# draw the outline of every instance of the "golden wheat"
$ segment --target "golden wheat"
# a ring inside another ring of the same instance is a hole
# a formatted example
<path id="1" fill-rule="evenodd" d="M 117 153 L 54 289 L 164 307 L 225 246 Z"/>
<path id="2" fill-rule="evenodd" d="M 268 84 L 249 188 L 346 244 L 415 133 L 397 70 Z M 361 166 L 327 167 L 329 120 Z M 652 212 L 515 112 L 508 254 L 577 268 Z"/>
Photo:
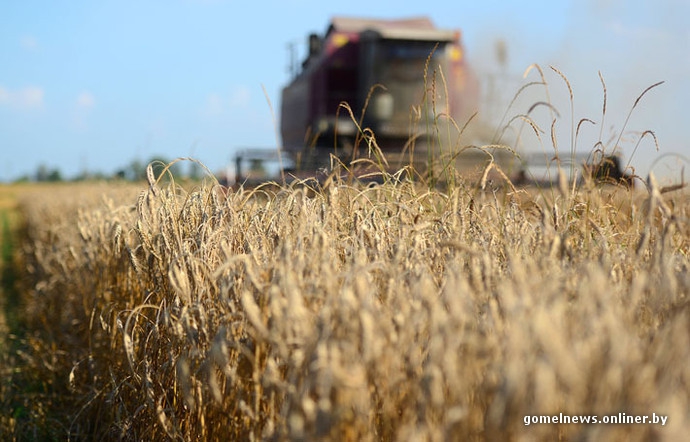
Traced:
<path id="1" fill-rule="evenodd" d="M 353 160 L 372 165 L 383 175 L 382 185 L 363 185 L 351 173 L 340 176 L 341 162 L 323 184 L 308 181 L 232 191 L 210 183 L 186 190 L 171 180 L 164 186 L 148 167 L 146 184 L 138 187 L 59 188 L 23 194 L 20 209 L 26 222 L 20 254 L 23 333 L 9 336 L 10 350 L 2 362 L 3 373 L 1 433 L 7 439 L 134 440 L 680 440 L 690 429 L 690 404 L 685 387 L 690 381 L 689 194 L 674 188 L 659 189 L 651 176 L 646 190 L 597 187 L 588 179 L 579 187 L 559 170 L 559 183 L 547 189 L 516 189 L 491 152 L 516 150 L 503 142 L 507 127 L 516 122 L 532 131 L 541 144 L 543 131 L 529 113 L 510 120 L 488 145 L 459 147 L 450 135 L 446 156 L 455 162 L 459 150 L 478 149 L 488 156 L 477 185 L 456 173 L 449 163 L 423 174 L 411 169 L 391 175 L 369 128 L 360 133 L 374 159 Z M 667 425 L 525 424 L 525 416 L 558 415 L 668 415 Z M 552 143 L 558 157 L 555 114 L 543 71 L 537 66 L 543 84 L 547 100 L 534 105 L 549 108 Z M 575 149 L 581 124 L 572 119 L 571 152 Z M 491 170 L 506 186 L 488 186 Z M 562 72 L 554 70 L 566 83 L 572 102 L 573 90 Z"/>
<path id="2" fill-rule="evenodd" d="M 50 191 L 32 195 L 21 203 L 29 224 L 24 259 L 29 277 L 25 289 L 28 328 L 36 331 L 22 338 L 20 356 L 25 367 L 14 375 L 16 381 L 44 383 L 39 394 L 22 405 L 24 412 L 2 422 L 21 438 L 37 431 L 74 439 L 189 440 L 275 439 L 280 440 L 465 440 L 582 439 L 673 440 L 688 431 L 690 406 L 683 386 L 690 374 L 688 313 L 688 195 L 589 188 L 549 197 L 524 191 L 485 192 L 462 184 L 443 193 L 392 179 L 387 184 L 367 187 L 334 182 L 317 190 L 294 185 L 228 193 L 210 184 L 190 191 L 152 183 L 136 197 L 100 200 L 79 195 L 74 201 Z M 556 425 L 524 426 L 523 416 L 547 414 L 617 414 L 668 414 L 668 426 Z M 62 408 L 64 429 L 48 419 L 51 404 Z"/>

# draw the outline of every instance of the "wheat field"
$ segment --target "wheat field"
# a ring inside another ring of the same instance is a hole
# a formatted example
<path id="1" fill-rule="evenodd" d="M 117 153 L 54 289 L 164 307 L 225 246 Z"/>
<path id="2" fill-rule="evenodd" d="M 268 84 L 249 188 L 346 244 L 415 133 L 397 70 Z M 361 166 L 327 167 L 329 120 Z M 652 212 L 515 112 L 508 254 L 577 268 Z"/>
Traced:
<path id="1" fill-rule="evenodd" d="M 4 439 L 117 440 L 678 440 L 690 430 L 690 346 L 688 193 L 682 191 L 636 190 L 589 185 L 574 189 L 484 191 L 460 180 L 444 192 L 393 178 L 382 185 L 362 185 L 334 180 L 322 185 L 289 185 L 227 191 L 211 182 L 185 190 L 174 183 L 131 186 L 46 187 L 17 196 L 25 226 L 15 255 L 23 332 L 8 334 L 3 366 L 1 427 Z M 558 415 L 668 415 L 667 425 L 525 424 L 525 416 Z"/>
<path id="2" fill-rule="evenodd" d="M 0 188 L 3 263 L 0 332 L 0 439 L 9 440 L 227 441 L 232 440 L 310 441 L 315 440 L 382 441 L 683 440 L 690 430 L 690 223 L 690 192 L 678 187 L 659 187 L 653 178 L 636 188 L 569 182 L 562 173 L 554 186 L 515 188 L 499 165 L 489 162 L 473 182 L 443 161 L 431 181 L 413 172 L 389 174 L 381 166 L 385 161 L 372 134 L 362 131 L 370 159 L 363 162 L 380 169 L 382 184 L 362 183 L 336 167 L 327 179 L 229 189 L 212 180 L 182 185 L 149 172 L 147 182 Z M 528 114 L 512 119 L 543 142 L 541 128 Z M 613 424 L 620 416 L 665 418 L 660 422 Z M 517 152 L 521 146 L 503 146 L 498 140 L 480 150 L 492 158 L 490 147 Z M 579 417 L 577 422 L 538 423 L 543 417 Z M 556 119 L 547 121 L 557 158 Z M 582 121 L 572 128 L 574 150 Z M 553 69 L 567 86 L 572 100 L 574 94 L 564 75 Z M 544 72 L 537 67 L 542 81 L 526 85 L 546 85 Z M 538 102 L 533 108 L 553 108 L 548 102 Z M 653 131 L 639 136 L 655 139 Z"/>

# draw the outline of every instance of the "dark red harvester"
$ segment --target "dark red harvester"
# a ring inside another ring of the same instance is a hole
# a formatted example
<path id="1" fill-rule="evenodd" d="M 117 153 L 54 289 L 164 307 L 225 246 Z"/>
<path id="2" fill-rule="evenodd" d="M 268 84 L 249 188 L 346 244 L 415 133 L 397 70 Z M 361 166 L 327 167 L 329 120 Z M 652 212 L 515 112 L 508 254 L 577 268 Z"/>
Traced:
<path id="1" fill-rule="evenodd" d="M 406 165 L 409 161 L 409 146 L 405 147 L 412 136 L 417 136 L 414 152 L 415 158 L 426 160 L 436 141 L 429 133 L 440 128 L 440 133 L 448 133 L 445 126 L 451 122 L 445 117 L 434 120 L 434 116 L 449 115 L 461 126 L 476 109 L 478 98 L 477 79 L 466 64 L 459 31 L 439 29 L 426 17 L 400 20 L 383 20 L 334 17 L 324 36 L 313 34 L 309 36 L 309 52 L 292 81 L 283 89 L 281 109 L 281 131 L 283 148 L 301 169 L 314 169 L 328 164 L 331 152 L 346 160 L 352 158 L 353 149 L 366 150 L 367 145 L 356 147 L 357 128 L 349 113 L 339 104 L 348 102 L 358 122 L 366 101 L 370 96 L 362 122 L 362 129 L 369 128 L 375 135 L 377 143 L 389 159 L 399 158 Z"/>

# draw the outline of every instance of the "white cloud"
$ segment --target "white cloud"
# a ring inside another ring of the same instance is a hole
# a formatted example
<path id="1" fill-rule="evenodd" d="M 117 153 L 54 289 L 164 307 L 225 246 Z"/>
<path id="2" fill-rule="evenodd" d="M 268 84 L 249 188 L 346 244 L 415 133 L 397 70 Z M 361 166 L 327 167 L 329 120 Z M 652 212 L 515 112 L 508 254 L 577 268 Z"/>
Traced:
<path id="1" fill-rule="evenodd" d="M 87 91 L 82 91 L 78 96 L 76 102 L 78 108 L 85 109 L 92 109 L 95 105 L 95 97 L 91 92 Z"/>
<path id="2" fill-rule="evenodd" d="M 42 88 L 36 87 L 28 87 L 21 90 L 19 95 L 20 105 L 30 108 L 41 107 L 43 106 L 43 102 L 44 92 Z"/>
<path id="3" fill-rule="evenodd" d="M 208 94 L 201 110 L 201 114 L 206 117 L 219 117 L 231 113 L 243 112 L 247 110 L 251 102 L 252 95 L 249 87 L 242 85 L 234 87 L 229 94 L 224 94 L 212 93 Z"/>
<path id="4" fill-rule="evenodd" d="M 96 101 L 94 95 L 90 92 L 85 90 L 78 94 L 74 102 L 72 114 L 72 122 L 75 129 L 80 130 L 85 130 L 88 128 L 87 119 L 92 110 L 95 106 Z"/>
<path id="5" fill-rule="evenodd" d="M 642 26 L 633 26 L 624 23 L 618 19 L 614 19 L 607 24 L 608 29 L 616 35 L 620 37 L 630 39 L 634 41 L 641 41 L 647 43 L 654 41 L 658 43 L 668 40 L 670 40 L 671 36 L 669 32 L 660 27 Z"/>
<path id="6" fill-rule="evenodd" d="M 24 110 L 41 109 L 44 105 L 44 92 L 42 88 L 34 86 L 30 86 L 15 90 L 11 90 L 0 86 L 0 105 L 5 105 L 15 109 Z"/>
<path id="7" fill-rule="evenodd" d="M 223 100 L 218 94 L 212 93 L 207 96 L 205 106 L 204 105 L 203 113 L 208 116 L 214 116 L 222 114 L 224 109 Z"/>
<path id="8" fill-rule="evenodd" d="M 242 107 L 246 106 L 250 103 L 251 97 L 251 93 L 250 89 L 246 86 L 238 86 L 233 89 L 230 101 L 230 105 L 234 107 L 237 106 Z"/>
<path id="9" fill-rule="evenodd" d="M 24 49 L 30 51 L 36 50 L 39 46 L 38 41 L 34 36 L 29 35 L 25 35 L 20 38 L 20 46 Z"/>

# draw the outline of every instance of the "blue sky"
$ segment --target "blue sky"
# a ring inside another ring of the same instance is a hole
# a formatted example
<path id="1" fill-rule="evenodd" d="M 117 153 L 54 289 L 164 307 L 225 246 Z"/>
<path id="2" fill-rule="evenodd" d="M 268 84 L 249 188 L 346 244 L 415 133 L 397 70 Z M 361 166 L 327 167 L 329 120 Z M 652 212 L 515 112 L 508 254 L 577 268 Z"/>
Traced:
<path id="1" fill-rule="evenodd" d="M 666 83 L 650 92 L 640 103 L 626 129 L 633 131 L 653 130 L 659 139 L 660 151 L 644 140 L 631 159 L 638 172 L 646 174 L 652 161 L 661 154 L 671 152 L 690 157 L 690 139 L 687 113 L 690 100 L 690 0 L 659 0 L 487 1 L 375 2 L 356 0 L 341 2 L 298 0 L 241 2 L 226 0 L 14 1 L 0 1 L 0 182 L 35 172 L 39 164 L 60 169 L 64 177 L 73 177 L 85 169 L 109 174 L 137 159 L 144 161 L 154 156 L 195 156 L 214 171 L 223 170 L 237 147 L 276 146 L 276 130 L 263 86 L 278 117 L 280 91 L 289 79 L 287 46 L 291 41 L 303 45 L 309 32 L 323 32 L 332 15 L 369 16 L 387 18 L 427 15 L 440 27 L 462 29 L 467 56 L 483 81 L 492 77 L 501 79 L 500 97 L 508 101 L 516 91 L 526 67 L 533 63 L 555 66 L 569 78 L 575 95 L 575 117 L 601 121 L 602 90 L 597 71 L 601 71 L 606 81 L 608 97 L 604 134 L 620 129 L 635 99 L 648 86 L 663 79 Z M 562 149 L 569 148 L 570 113 L 565 84 L 552 72 L 548 74 L 549 89 L 561 110 Z M 494 47 L 499 38 L 507 42 L 508 64 L 502 72 L 496 61 Z M 635 134 L 626 135 L 622 148 L 626 160 L 633 154 Z M 587 150 L 590 142 L 585 134 L 577 148 Z M 589 130 L 598 137 L 599 128 Z M 527 81 L 538 78 L 532 72 Z"/>

